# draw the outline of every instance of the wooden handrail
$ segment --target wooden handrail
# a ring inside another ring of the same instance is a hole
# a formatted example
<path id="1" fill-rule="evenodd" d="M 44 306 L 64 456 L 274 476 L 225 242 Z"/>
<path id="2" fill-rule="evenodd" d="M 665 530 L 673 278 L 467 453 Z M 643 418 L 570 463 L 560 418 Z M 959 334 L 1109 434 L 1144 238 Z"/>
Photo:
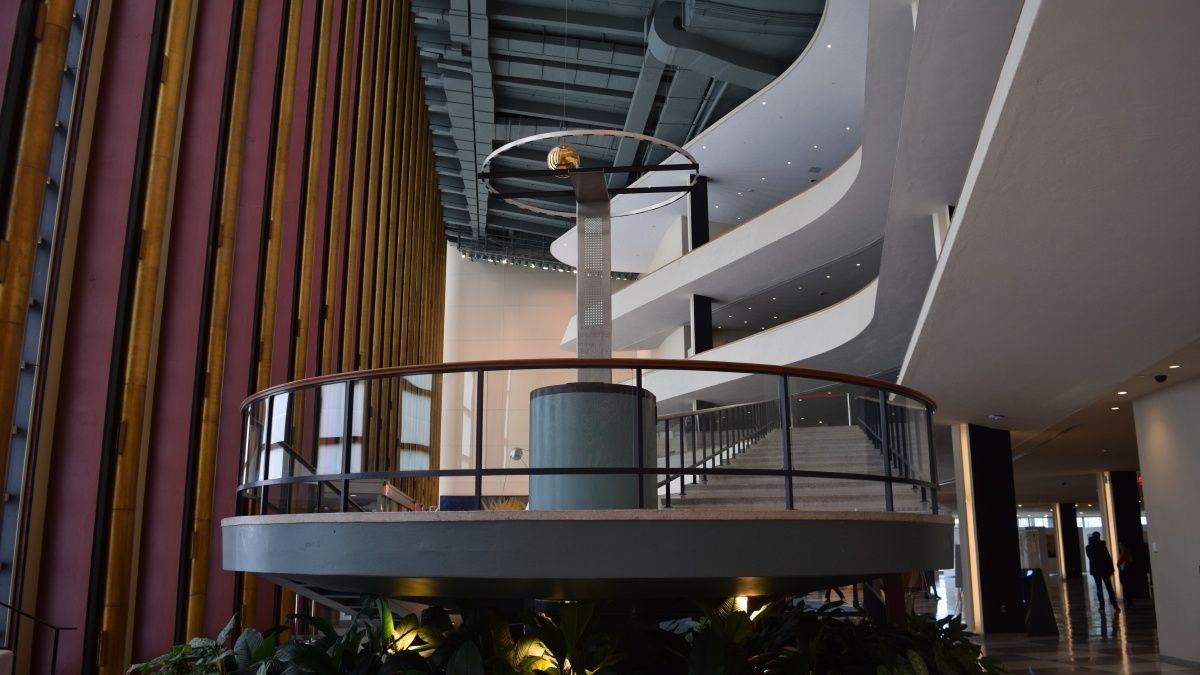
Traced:
<path id="1" fill-rule="evenodd" d="M 624 358 L 602 359 L 586 359 L 569 358 L 472 361 L 404 366 L 334 374 L 300 380 L 268 388 L 249 397 L 242 402 L 243 407 L 281 393 L 337 383 L 381 379 L 414 374 L 439 374 L 484 371 L 573 369 L 593 368 L 730 372 L 795 377 L 861 385 L 900 394 L 926 403 L 931 411 L 936 409 L 936 403 L 925 394 L 907 387 L 867 377 L 839 372 L 798 367 L 716 361 Z"/>

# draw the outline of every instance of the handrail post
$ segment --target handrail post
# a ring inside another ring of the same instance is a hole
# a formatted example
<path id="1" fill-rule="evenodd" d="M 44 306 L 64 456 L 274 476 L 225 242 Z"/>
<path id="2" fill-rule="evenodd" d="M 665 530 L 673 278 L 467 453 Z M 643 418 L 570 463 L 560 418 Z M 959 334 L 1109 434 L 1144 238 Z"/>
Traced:
<path id="1" fill-rule="evenodd" d="M 342 476 L 349 475 L 352 450 L 353 406 L 355 394 L 354 380 L 346 380 L 345 385 L 343 420 L 342 463 Z M 349 479 L 344 477 L 341 481 L 342 486 L 340 498 L 340 512 L 348 512 L 349 502 Z"/>
<path id="2" fill-rule="evenodd" d="M 794 510 L 794 499 L 792 473 L 793 467 L 792 463 L 790 433 L 790 416 L 788 379 L 786 375 L 779 375 L 779 418 L 784 466 L 786 472 L 785 479 L 785 510 Z"/>
<path id="3" fill-rule="evenodd" d="M 664 508 L 671 508 L 671 484 L 672 480 L 670 472 L 670 420 L 664 420 L 665 424 L 664 447 L 666 459 L 666 488 Z"/>
<path id="4" fill-rule="evenodd" d="M 680 494 L 681 498 L 686 496 L 686 476 L 684 472 L 686 469 L 686 464 L 685 455 L 687 446 L 685 430 L 687 418 L 682 416 L 679 421 L 680 439 L 680 467 L 681 471 L 680 476 L 681 489 Z"/>
<path id="5" fill-rule="evenodd" d="M 891 432 L 888 422 L 886 397 L 887 393 L 879 388 L 879 407 L 881 423 L 880 428 L 881 432 L 880 436 L 881 450 L 884 459 L 885 491 L 885 503 L 887 512 L 894 512 L 891 458 L 889 439 Z"/>
<path id="6" fill-rule="evenodd" d="M 927 447 L 929 466 L 929 480 L 933 487 L 930 488 L 930 494 L 931 512 L 934 516 L 938 514 L 938 481 L 936 459 L 935 449 L 934 451 L 932 415 L 927 404 L 925 407 L 925 415 L 927 435 Z"/>
<path id="7" fill-rule="evenodd" d="M 639 366 L 636 370 L 636 386 L 637 390 L 635 399 L 637 428 L 637 437 L 636 442 L 638 471 L 637 478 L 637 489 L 639 509 L 646 509 L 644 491 L 643 487 L 645 468 L 644 456 L 643 409 L 642 403 L 643 393 L 643 370 Z M 669 482 L 667 490 L 669 500 Z"/>
<path id="8" fill-rule="evenodd" d="M 482 510 L 482 492 L 484 439 L 483 418 L 485 371 L 479 368 L 476 372 L 475 438 L 475 510 Z"/>
<path id="9" fill-rule="evenodd" d="M 692 451 L 692 468 L 695 469 L 697 461 L 697 427 L 699 423 L 698 416 L 692 414 L 690 429 L 691 427 Z M 699 479 L 699 475 L 693 472 L 692 476 L 693 480 L 693 484 L 697 484 Z"/>

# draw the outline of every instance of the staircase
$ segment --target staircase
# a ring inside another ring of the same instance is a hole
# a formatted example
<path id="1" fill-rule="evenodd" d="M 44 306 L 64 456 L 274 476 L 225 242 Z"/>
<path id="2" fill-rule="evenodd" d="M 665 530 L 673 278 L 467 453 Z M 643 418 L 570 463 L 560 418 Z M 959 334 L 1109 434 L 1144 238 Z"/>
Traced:
<path id="1" fill-rule="evenodd" d="M 859 427 L 805 427 L 791 430 L 792 465 L 795 470 L 824 471 L 882 476 L 884 472 L 882 456 Z M 710 474 L 706 483 L 692 483 L 689 476 L 685 496 L 678 496 L 678 481 L 672 483 L 671 507 L 689 509 L 749 509 L 768 510 L 785 508 L 784 479 L 774 476 L 735 476 Z M 793 479 L 793 503 L 796 510 L 843 511 L 885 511 L 885 483 L 874 481 L 800 477 Z M 743 469 L 782 469 L 784 464 L 780 430 L 775 430 L 740 453 L 720 468 Z M 921 502 L 921 491 L 902 484 L 893 484 L 894 511 L 928 512 L 929 504 Z"/>

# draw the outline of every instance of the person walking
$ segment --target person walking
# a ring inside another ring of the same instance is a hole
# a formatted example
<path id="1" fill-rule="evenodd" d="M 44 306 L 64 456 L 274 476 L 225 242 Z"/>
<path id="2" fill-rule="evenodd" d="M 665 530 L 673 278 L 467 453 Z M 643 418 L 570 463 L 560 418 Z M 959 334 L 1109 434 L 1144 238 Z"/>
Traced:
<path id="1" fill-rule="evenodd" d="M 1115 614 L 1120 612 L 1112 584 L 1112 576 L 1114 572 L 1114 563 L 1107 546 L 1101 537 L 1099 532 L 1092 532 L 1085 550 L 1089 563 L 1089 572 L 1095 580 L 1097 596 L 1101 611 L 1103 611 L 1104 599 L 1104 589 L 1107 589 L 1109 600 Z"/>

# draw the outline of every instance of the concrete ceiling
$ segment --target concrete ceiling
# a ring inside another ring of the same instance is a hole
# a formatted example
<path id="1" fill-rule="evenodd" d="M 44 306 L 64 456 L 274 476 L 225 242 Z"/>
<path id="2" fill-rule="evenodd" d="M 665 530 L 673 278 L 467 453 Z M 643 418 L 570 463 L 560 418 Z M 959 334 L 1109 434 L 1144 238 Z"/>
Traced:
<path id="1" fill-rule="evenodd" d="M 547 248 L 574 222 L 523 211 L 489 196 L 476 176 L 486 156 L 502 144 L 537 133 L 580 128 L 612 129 L 648 134 L 682 146 L 793 64 L 819 25 L 825 0 L 718 2 L 714 0 L 491 0 L 412 0 L 431 121 L 448 239 L 463 251 L 553 262 Z M 667 153 L 637 140 L 605 138 L 573 143 L 586 165 L 656 164 Z M 550 142 L 509 153 L 490 167 L 493 171 L 542 169 Z M 564 189 L 554 178 L 525 178 L 498 185 L 509 192 Z M 573 204 L 550 198 L 533 200 L 534 205 L 559 209 Z M 614 175 L 609 187 L 622 187 L 629 178 Z"/>
<path id="2" fill-rule="evenodd" d="M 1144 5 L 1131 14 L 1118 2 L 1026 0 L 979 140 L 947 244 L 934 273 L 901 376 L 901 382 L 939 400 L 938 422 L 967 422 L 1012 430 L 1019 501 L 1083 501 L 1095 497 L 1095 472 L 1138 467 L 1130 400 L 1200 373 L 1200 266 L 1195 259 L 1200 248 L 1200 190 L 1200 81 L 1191 70 L 1200 60 L 1200 5 L 1185 0 Z M 1168 374 L 1168 382 L 1154 382 L 1154 373 Z"/>

